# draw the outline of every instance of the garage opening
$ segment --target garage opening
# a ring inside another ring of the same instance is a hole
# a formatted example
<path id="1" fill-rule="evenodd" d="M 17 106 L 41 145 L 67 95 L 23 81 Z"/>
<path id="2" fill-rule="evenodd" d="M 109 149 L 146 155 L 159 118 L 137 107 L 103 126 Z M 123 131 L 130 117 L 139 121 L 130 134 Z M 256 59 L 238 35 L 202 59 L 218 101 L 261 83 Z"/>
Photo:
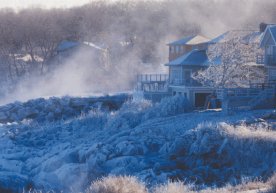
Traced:
<path id="1" fill-rule="evenodd" d="M 207 100 L 207 97 L 212 93 L 195 93 L 195 107 L 198 108 L 204 108 Z"/>

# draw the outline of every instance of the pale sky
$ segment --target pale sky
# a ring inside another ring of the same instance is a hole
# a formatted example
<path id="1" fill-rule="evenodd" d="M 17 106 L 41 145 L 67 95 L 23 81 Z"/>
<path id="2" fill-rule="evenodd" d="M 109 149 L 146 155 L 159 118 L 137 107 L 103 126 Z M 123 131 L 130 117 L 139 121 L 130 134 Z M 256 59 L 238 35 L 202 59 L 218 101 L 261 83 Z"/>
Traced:
<path id="1" fill-rule="evenodd" d="M 82 5 L 88 3 L 92 1 L 90 0 L 0 0 L 0 8 L 12 8 L 19 9 L 28 7 L 33 6 L 31 7 L 36 7 L 38 6 L 47 8 L 58 7 L 62 7 L 66 8 L 69 7 Z"/>

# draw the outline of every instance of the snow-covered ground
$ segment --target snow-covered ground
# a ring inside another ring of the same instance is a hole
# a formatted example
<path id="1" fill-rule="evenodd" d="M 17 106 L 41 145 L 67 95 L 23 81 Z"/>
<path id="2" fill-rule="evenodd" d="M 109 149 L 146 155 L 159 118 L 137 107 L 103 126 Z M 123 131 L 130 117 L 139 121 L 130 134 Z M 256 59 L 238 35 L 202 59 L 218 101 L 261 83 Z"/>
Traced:
<path id="1" fill-rule="evenodd" d="M 186 100 L 176 97 L 154 105 L 146 101 L 126 102 L 118 111 L 116 107 L 110 112 L 88 99 L 66 97 L 61 99 L 36 99 L 44 102 L 42 106 L 38 106 L 43 103 L 31 101 L 24 103 L 15 103 L 0 107 L 0 119 L 2 123 L 0 127 L 0 187 L 21 191 L 25 188 L 35 187 L 39 189 L 73 191 L 71 192 L 83 191 L 94 180 L 105 175 L 129 175 L 136 176 L 150 187 L 156 184 L 167 182 L 167 180 L 180 180 L 197 184 L 201 186 L 223 186 L 227 183 L 236 184 L 247 178 L 260 178 L 264 181 L 276 171 L 276 110 L 262 110 L 250 111 L 227 116 L 218 111 L 192 112 Z M 69 101 L 76 101 L 78 107 L 72 109 Z"/>

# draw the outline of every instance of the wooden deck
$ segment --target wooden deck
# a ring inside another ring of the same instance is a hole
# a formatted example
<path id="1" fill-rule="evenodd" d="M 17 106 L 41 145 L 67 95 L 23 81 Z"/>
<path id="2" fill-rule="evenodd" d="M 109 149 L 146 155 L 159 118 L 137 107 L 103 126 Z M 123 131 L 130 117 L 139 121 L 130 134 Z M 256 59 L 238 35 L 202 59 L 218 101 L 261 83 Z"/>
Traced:
<path id="1" fill-rule="evenodd" d="M 168 80 L 169 75 L 167 74 L 139 74 L 141 75 L 137 75 L 137 82 L 144 83 L 154 83 L 167 82 Z"/>
<path id="2" fill-rule="evenodd" d="M 168 74 L 139 74 L 141 75 L 137 75 L 137 90 L 150 93 L 151 92 L 155 92 L 153 93 L 160 92 L 167 92 L 168 90 L 168 78 L 169 78 Z"/>
<path id="3" fill-rule="evenodd" d="M 224 111 L 229 112 L 227 111 L 242 110 L 248 110 L 258 108 L 267 107 L 271 106 L 272 108 L 275 104 L 276 90 L 276 85 L 274 84 L 256 84 L 254 85 L 253 85 L 249 88 L 230 88 L 220 89 L 216 90 L 217 98 L 221 100 L 222 102 L 222 107 Z"/>

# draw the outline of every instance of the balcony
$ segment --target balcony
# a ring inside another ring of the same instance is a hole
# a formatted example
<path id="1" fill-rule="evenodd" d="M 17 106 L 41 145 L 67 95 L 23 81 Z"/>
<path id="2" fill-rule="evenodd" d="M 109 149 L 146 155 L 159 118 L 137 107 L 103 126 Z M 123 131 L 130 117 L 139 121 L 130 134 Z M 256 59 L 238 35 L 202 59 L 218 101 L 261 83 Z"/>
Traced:
<path id="1" fill-rule="evenodd" d="M 141 74 L 137 76 L 137 82 L 146 83 L 154 83 L 167 82 L 168 80 L 168 74 Z"/>
<path id="2" fill-rule="evenodd" d="M 137 85 L 136 89 L 140 91 L 149 92 L 167 92 L 168 88 L 168 74 L 141 74 L 137 76 Z"/>

